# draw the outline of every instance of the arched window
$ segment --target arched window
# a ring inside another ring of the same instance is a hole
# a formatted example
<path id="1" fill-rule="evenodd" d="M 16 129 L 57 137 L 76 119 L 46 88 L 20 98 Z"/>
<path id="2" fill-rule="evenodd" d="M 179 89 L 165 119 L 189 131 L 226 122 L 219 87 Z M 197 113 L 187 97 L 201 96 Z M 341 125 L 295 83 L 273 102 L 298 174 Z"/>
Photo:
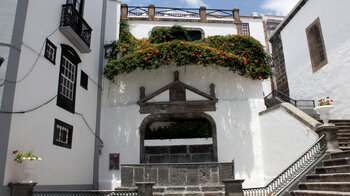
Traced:
<path id="1" fill-rule="evenodd" d="M 318 70 L 322 67 L 328 63 L 327 58 L 325 46 L 322 34 L 320 22 L 319 18 L 318 17 L 306 30 L 307 37 L 309 49 L 313 73 L 314 72 Z"/>
<path id="2" fill-rule="evenodd" d="M 61 45 L 62 49 L 61 62 L 60 66 L 59 81 L 58 88 L 57 105 L 70 112 L 74 113 L 75 105 L 75 98 L 77 71 L 77 67 L 78 65 L 81 61 L 78 55 L 75 51 L 74 49 L 67 45 L 63 44 Z"/>

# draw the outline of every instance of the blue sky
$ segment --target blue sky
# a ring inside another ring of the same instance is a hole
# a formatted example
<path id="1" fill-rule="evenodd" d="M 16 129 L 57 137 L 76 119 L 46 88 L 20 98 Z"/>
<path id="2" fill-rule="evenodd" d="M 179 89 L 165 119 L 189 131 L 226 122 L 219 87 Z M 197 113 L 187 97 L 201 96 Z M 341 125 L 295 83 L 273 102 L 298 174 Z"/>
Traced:
<path id="1" fill-rule="evenodd" d="M 294 6 L 299 0 L 120 0 L 124 3 L 129 4 L 127 5 L 147 6 L 150 4 L 154 4 L 155 6 L 162 7 L 168 7 L 191 8 L 199 8 L 202 4 L 208 8 L 225 9 L 232 9 L 236 7 L 240 9 L 240 15 L 250 15 L 254 12 L 258 12 L 260 14 L 268 14 L 287 15 L 288 13 Z"/>

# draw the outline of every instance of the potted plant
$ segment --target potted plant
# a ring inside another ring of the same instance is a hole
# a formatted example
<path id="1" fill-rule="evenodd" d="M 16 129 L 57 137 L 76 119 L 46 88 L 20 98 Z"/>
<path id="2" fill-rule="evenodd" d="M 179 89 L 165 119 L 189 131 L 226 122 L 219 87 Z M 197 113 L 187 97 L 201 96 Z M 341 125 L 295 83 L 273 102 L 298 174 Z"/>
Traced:
<path id="1" fill-rule="evenodd" d="M 22 154 L 18 150 L 14 150 L 16 151 L 13 151 L 13 155 L 15 156 L 14 161 L 19 164 L 23 164 L 23 172 L 25 175 L 25 180 L 22 181 L 22 183 L 33 183 L 32 176 L 32 175 L 34 172 L 35 165 L 37 161 L 42 160 L 38 156 L 33 154 L 33 150 Z"/>
<path id="2" fill-rule="evenodd" d="M 320 115 L 320 119 L 324 121 L 322 122 L 326 125 L 328 125 L 328 123 L 330 116 L 330 110 L 331 110 L 335 107 L 331 104 L 333 104 L 333 100 L 330 100 L 329 97 L 326 97 L 326 99 L 319 99 L 318 102 L 318 106 L 313 109 L 318 112 Z"/>

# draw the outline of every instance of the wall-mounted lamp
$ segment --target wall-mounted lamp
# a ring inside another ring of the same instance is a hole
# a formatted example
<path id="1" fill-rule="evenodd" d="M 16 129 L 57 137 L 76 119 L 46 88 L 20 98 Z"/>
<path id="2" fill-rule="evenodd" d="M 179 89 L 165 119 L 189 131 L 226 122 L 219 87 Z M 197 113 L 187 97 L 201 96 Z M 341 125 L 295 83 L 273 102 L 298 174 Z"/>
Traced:
<path id="1" fill-rule="evenodd" d="M 0 57 L 0 68 L 1 66 L 5 60 L 4 58 Z"/>

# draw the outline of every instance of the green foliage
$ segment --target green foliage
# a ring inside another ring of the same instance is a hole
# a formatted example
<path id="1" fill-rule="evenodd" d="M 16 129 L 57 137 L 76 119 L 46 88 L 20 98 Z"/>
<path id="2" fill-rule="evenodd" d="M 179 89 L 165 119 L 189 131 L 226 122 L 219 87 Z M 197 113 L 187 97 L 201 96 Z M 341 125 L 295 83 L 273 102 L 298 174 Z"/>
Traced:
<path id="1" fill-rule="evenodd" d="M 18 163 L 22 163 L 25 159 L 33 161 L 34 160 L 41 160 L 41 158 L 37 157 L 39 156 L 33 154 L 33 151 L 30 151 L 23 154 L 21 153 L 17 150 L 13 151 L 13 153 L 14 157 L 15 155 L 14 161 Z"/>
<path id="2" fill-rule="evenodd" d="M 265 52 L 262 45 L 252 37 L 239 35 L 213 36 L 200 40 L 192 42 L 177 40 L 186 37 L 182 27 L 178 26 L 174 26 L 170 29 L 158 28 L 151 33 L 150 40 L 139 40 L 134 38 L 128 30 L 127 26 L 124 26 L 121 39 L 115 42 L 105 46 L 106 50 L 106 57 L 108 61 L 105 71 L 105 76 L 110 79 L 121 73 L 128 73 L 138 68 L 143 69 L 156 69 L 163 65 L 174 63 L 178 66 L 184 66 L 192 64 L 203 65 L 215 65 L 225 67 L 243 76 L 259 80 L 268 78 L 272 73 L 269 63 L 269 57 Z M 163 42 L 168 39 L 173 41 Z"/>
<path id="3" fill-rule="evenodd" d="M 168 126 L 164 127 L 159 127 L 155 129 L 151 129 L 148 127 L 145 134 L 145 139 L 166 139 L 187 138 L 205 138 L 212 137 L 212 128 L 211 124 L 208 120 L 204 119 L 191 119 L 189 120 L 180 120 L 173 123 Z"/>
<path id="4" fill-rule="evenodd" d="M 186 29 L 178 25 L 175 25 L 170 28 L 163 27 L 155 28 L 151 31 L 149 39 L 150 44 L 151 43 L 161 43 L 168 42 L 174 40 L 178 40 L 187 41 L 190 39 L 188 35 L 188 33 Z"/>

